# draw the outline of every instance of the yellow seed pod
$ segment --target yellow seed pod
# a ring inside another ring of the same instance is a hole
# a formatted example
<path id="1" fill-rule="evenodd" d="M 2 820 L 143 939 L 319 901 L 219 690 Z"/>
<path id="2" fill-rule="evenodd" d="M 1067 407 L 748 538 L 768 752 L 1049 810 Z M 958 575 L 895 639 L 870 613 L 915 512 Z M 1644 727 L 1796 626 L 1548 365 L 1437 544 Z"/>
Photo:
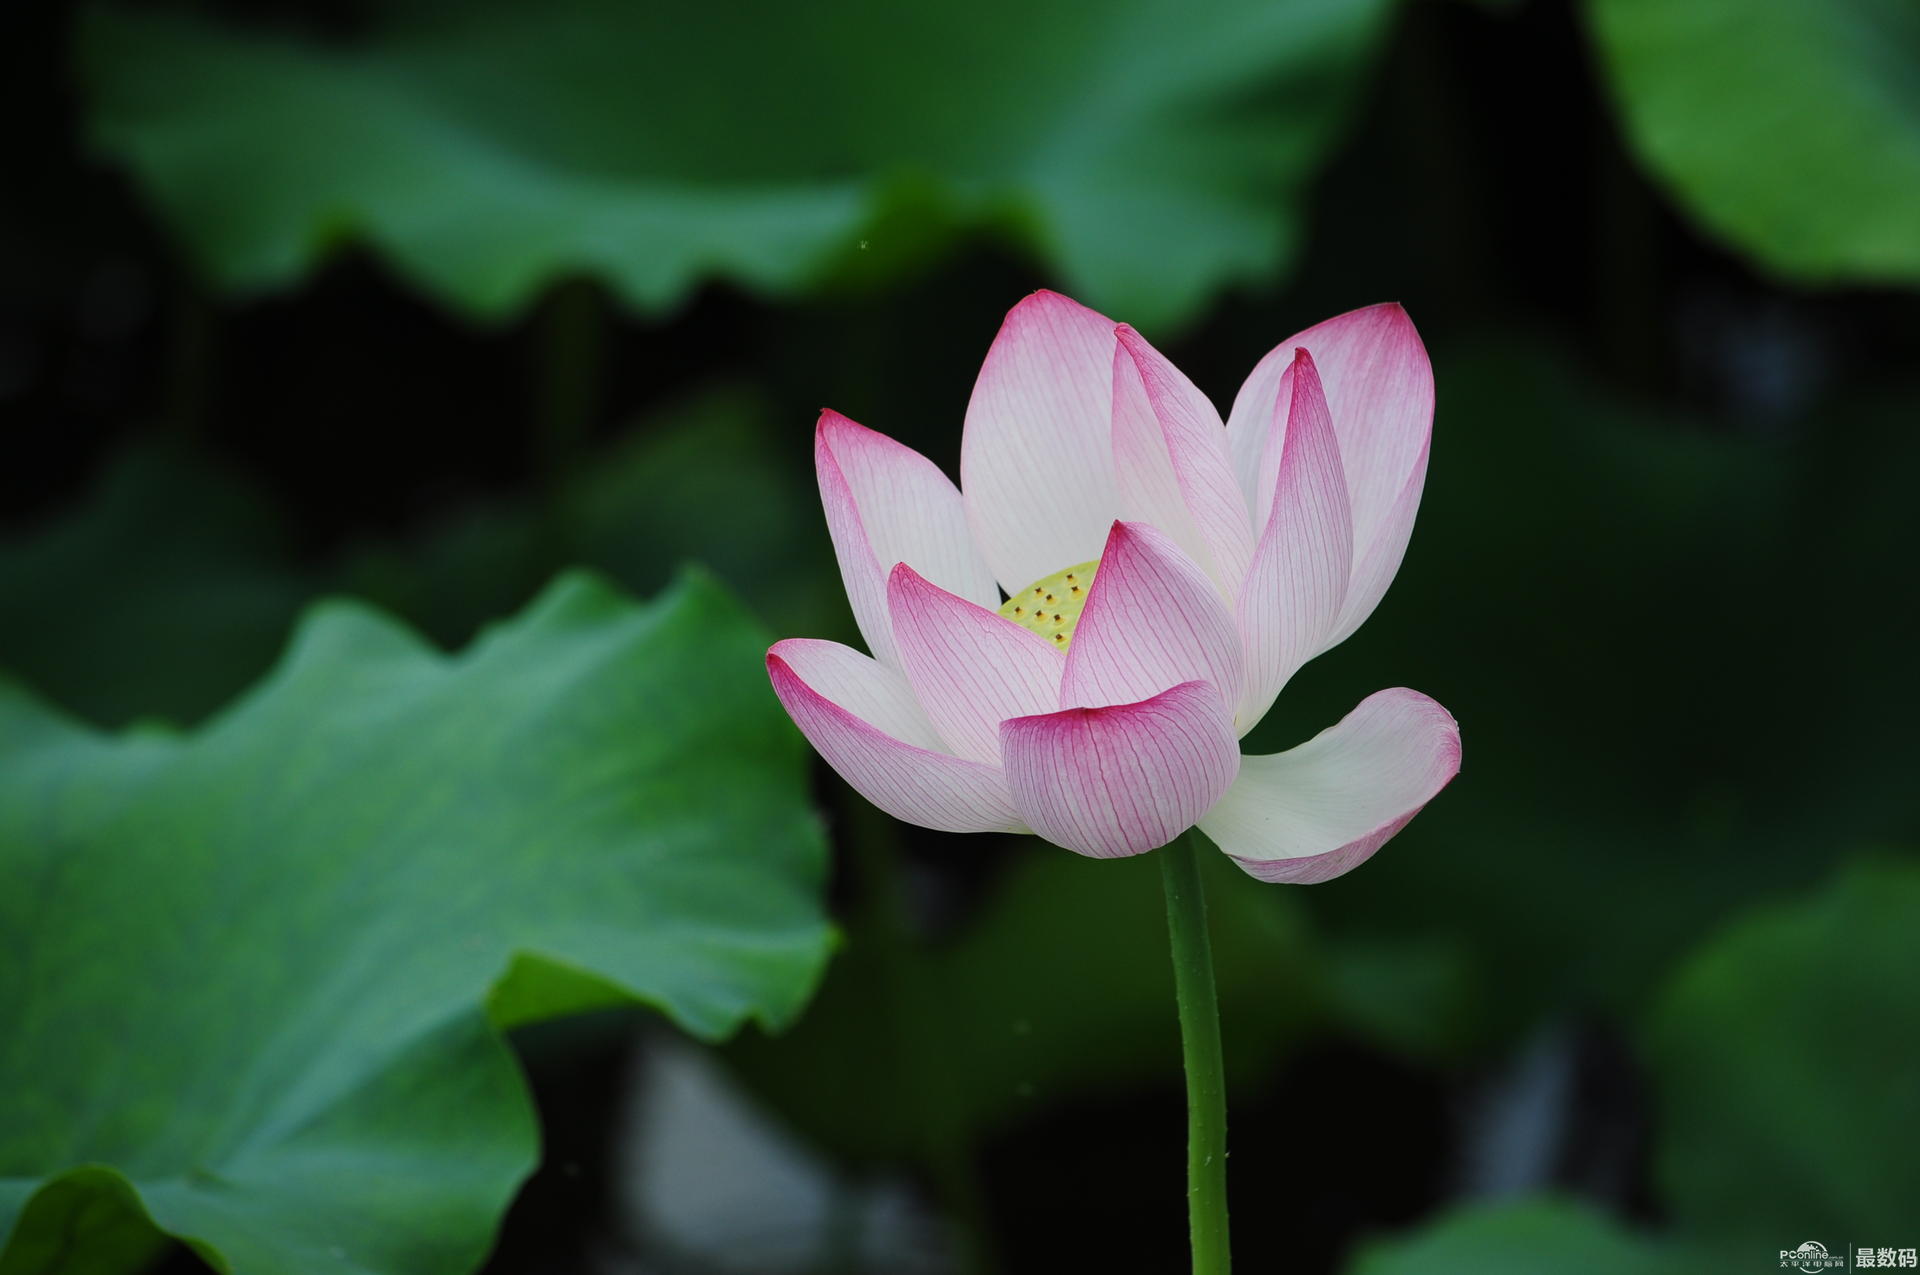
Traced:
<path id="1" fill-rule="evenodd" d="M 1069 647 L 1089 593 L 1098 564 L 1096 560 L 1067 568 L 1039 580 L 1008 599 L 998 610 L 1001 615 L 1038 634 L 1060 649 Z"/>

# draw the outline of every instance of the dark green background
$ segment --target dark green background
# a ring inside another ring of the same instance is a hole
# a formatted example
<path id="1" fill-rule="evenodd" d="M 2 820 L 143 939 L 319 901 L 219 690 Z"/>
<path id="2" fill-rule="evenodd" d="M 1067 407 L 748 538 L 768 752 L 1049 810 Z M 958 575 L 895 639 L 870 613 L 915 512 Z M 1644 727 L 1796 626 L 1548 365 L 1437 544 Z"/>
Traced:
<path id="1" fill-rule="evenodd" d="M 778 634 L 853 638 L 811 478 L 811 423 L 828 404 L 955 469 L 967 390 L 1003 311 L 1034 287 L 1059 287 L 1138 325 L 1222 405 L 1272 344 L 1332 312 L 1399 299 L 1433 353 L 1438 391 L 1432 470 L 1407 563 L 1367 627 L 1299 675 L 1250 747 L 1287 747 L 1383 685 L 1421 688 L 1461 720 L 1466 763 L 1458 782 L 1364 870 L 1310 890 L 1210 874 L 1234 1093 L 1233 1207 L 1242 1269 L 1390 1272 L 1764 1269 L 1795 1244 L 1920 1245 L 1920 1001 L 1920 689 L 1914 556 L 1920 537 L 1920 15 L 1907 0 L 1269 0 L 1208 10 L 1149 0 L 1111 6 L 296 3 L 24 11 L 0 18 L 10 147 L 0 219 L 0 670 L 98 727 L 200 723 L 265 673 L 314 597 L 357 595 L 453 648 L 582 564 L 647 597 L 699 561 Z M 846 935 L 813 1006 L 782 1036 L 751 1029 L 718 1056 L 779 1127 L 847 1173 L 897 1180 L 963 1238 L 930 1243 L 991 1271 L 1176 1270 L 1182 1259 L 1180 1077 L 1153 864 L 1084 862 L 1036 842 L 928 834 L 876 818 L 820 768 L 814 793 L 835 849 L 829 902 Z M 635 1010 L 516 1035 L 540 1101 L 547 1162 L 506 1217 L 491 1271 L 587 1270 L 607 1253 L 660 1261 L 622 1213 L 628 1062 L 658 1049 L 658 1022 Z M 763 689 L 744 658 L 717 675 L 742 705 Z"/>

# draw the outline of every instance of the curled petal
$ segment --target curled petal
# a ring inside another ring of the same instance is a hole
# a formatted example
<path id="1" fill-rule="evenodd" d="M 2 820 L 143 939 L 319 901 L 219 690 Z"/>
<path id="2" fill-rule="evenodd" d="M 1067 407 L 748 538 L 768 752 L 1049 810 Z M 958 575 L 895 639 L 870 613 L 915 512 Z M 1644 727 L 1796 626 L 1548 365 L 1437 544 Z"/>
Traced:
<path id="1" fill-rule="evenodd" d="M 1045 639 L 993 612 L 933 586 L 904 563 L 895 568 L 888 584 L 893 631 L 906 675 L 924 710 L 957 755 L 998 766 L 1000 762 L 999 725 L 1008 718 L 1050 711 L 1057 706 L 1066 657 Z"/>
<path id="2" fill-rule="evenodd" d="M 1049 841 L 1091 858 L 1130 857 L 1163 845 L 1194 824 L 1232 784 L 1240 760 L 1231 719 L 1213 686 L 1190 681 L 1138 703 L 1095 708 L 1076 708 L 1010 720 L 1001 727 L 1006 773 L 1016 807 L 1029 827 Z"/>
<path id="3" fill-rule="evenodd" d="M 1130 703 L 1149 698 L 1179 683 L 1197 680 L 1210 684 L 1230 710 L 1240 698 L 1244 661 L 1235 619 L 1209 578 L 1165 533 L 1144 523 L 1114 523 L 1067 657 L 1060 705 L 1090 707 Z"/>
<path id="4" fill-rule="evenodd" d="M 901 674 L 838 643 L 792 638 L 776 644 L 767 655 L 768 674 L 778 697 L 804 736 L 838 774 L 875 806 L 906 822 L 943 831 L 1027 831 L 1012 804 L 1004 776 L 998 768 L 947 754 Z"/>
<path id="5" fill-rule="evenodd" d="M 1279 754 L 1243 757 L 1238 779 L 1198 825 L 1250 875 L 1271 882 L 1316 883 L 1341 875 L 1362 863 L 1401 829 L 1459 772 L 1461 757 L 1460 734 L 1452 715 L 1429 697 L 1400 687 L 1370 695 L 1342 721 L 1298 747 Z"/>
<path id="6" fill-rule="evenodd" d="M 1253 527 L 1227 451 L 1226 433 L 1216 409 L 1177 368 L 1128 326 L 1118 327 L 1113 373 L 1112 443 L 1122 519 L 1146 522 L 1168 533 L 1211 577 L 1224 597 L 1235 598 L 1254 550 Z"/>
<path id="7" fill-rule="evenodd" d="M 960 465 L 966 512 L 983 558 L 1009 594 L 1067 565 L 1094 559 L 1118 510 L 1110 438 L 1113 357 L 1116 343 L 1112 321 L 1059 294 L 1043 291 L 1025 298 L 1008 314 L 985 359 L 967 409 Z"/>
<path id="8" fill-rule="evenodd" d="M 1341 619 L 1352 573 L 1353 547 L 1348 490 L 1326 400 L 1311 355 L 1302 349 L 1279 387 L 1286 396 L 1275 412 L 1285 416 L 1284 443 L 1273 484 L 1275 496 L 1239 602 L 1239 624 L 1247 655 L 1247 675 L 1237 717 L 1243 734 L 1262 718 L 1286 682 L 1302 664 L 1327 647 Z"/>
<path id="9" fill-rule="evenodd" d="M 937 466 L 912 449 L 831 411 L 824 411 L 817 426 L 815 450 L 817 476 L 831 536 L 855 618 L 873 656 L 897 668 L 898 659 L 887 615 L 886 579 L 894 564 L 904 562 L 941 587 L 991 608 L 999 599 L 991 574 L 973 546 L 959 492 Z"/>
<path id="10" fill-rule="evenodd" d="M 1352 632 L 1371 613 L 1398 568 L 1423 488 L 1434 406 L 1432 367 L 1411 320 L 1397 303 L 1359 309 L 1313 326 L 1276 346 L 1253 370 L 1237 395 L 1228 419 L 1229 452 L 1258 526 L 1271 493 L 1263 492 L 1262 476 L 1277 473 L 1286 421 L 1270 411 L 1297 350 L 1309 349 L 1322 379 L 1347 482 L 1353 529 L 1355 574 L 1333 642 Z"/>

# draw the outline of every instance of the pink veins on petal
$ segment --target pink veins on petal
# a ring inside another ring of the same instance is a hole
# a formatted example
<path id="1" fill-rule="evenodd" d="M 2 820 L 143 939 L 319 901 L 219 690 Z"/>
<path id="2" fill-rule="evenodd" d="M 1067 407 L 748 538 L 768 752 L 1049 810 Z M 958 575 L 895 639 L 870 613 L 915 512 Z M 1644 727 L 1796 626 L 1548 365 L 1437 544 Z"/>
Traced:
<path id="1" fill-rule="evenodd" d="M 1015 305 L 988 350 L 965 415 L 960 487 L 916 451 L 831 411 L 822 413 L 814 447 L 821 497 L 850 605 L 870 655 L 832 642 L 788 638 L 768 652 L 769 678 L 792 719 L 832 768 L 871 802 L 903 821 L 947 831 L 1031 832 L 1089 858 L 1121 857 L 1152 850 L 1196 825 L 1243 869 L 1261 880 L 1308 883 L 1339 876 L 1372 855 L 1459 772 L 1458 724 L 1437 702 L 1404 687 L 1378 692 L 1311 741 L 1280 754 L 1241 757 L 1237 747 L 1304 663 L 1347 638 L 1371 613 L 1399 568 L 1424 487 L 1434 405 L 1431 366 L 1411 321 L 1398 305 L 1374 305 L 1326 320 L 1280 343 L 1254 367 L 1226 415 L 1138 333 L 1054 292 L 1037 292 Z"/>

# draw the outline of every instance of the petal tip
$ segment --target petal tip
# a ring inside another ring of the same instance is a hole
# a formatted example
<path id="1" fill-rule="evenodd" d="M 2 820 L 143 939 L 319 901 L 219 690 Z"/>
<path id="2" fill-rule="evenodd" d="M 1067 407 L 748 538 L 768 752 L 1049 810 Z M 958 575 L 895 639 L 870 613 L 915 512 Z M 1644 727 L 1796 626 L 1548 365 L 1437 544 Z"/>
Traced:
<path id="1" fill-rule="evenodd" d="M 1115 519 L 1110 526 L 1100 561 L 1104 563 L 1109 560 L 1108 556 L 1116 549 L 1138 550 L 1145 546 L 1152 546 L 1155 550 L 1177 549 L 1164 533 L 1151 523 L 1139 520 Z"/>
<path id="2" fill-rule="evenodd" d="M 788 656 L 789 650 L 796 647 L 804 647 L 809 639 L 789 637 L 777 640 L 768 648 L 765 658 L 770 673 L 776 666 L 786 675 L 795 678 L 799 676 L 793 668 Z"/>
<path id="3" fill-rule="evenodd" d="M 1115 326 L 1114 333 L 1116 340 L 1116 363 L 1123 353 L 1142 382 L 1152 391 L 1153 383 L 1148 379 L 1155 363 L 1162 358 L 1152 345 L 1131 325 L 1122 323 Z"/>
<path id="4" fill-rule="evenodd" d="M 1400 300 L 1388 300 L 1360 307 L 1350 312 L 1350 316 L 1373 315 L 1393 321 L 1410 321 L 1405 305 Z"/>
<path id="5" fill-rule="evenodd" d="M 823 406 L 816 421 L 816 438 L 827 439 L 835 436 L 848 437 L 860 437 L 878 433 L 833 408 Z"/>
<path id="6" fill-rule="evenodd" d="M 1023 297 L 1010 308 L 1006 316 L 1006 321 L 1009 325 L 1017 319 L 1035 313 L 1056 312 L 1092 315 L 1104 322 L 1110 322 L 1088 307 L 1063 293 L 1042 287 Z"/>
<path id="7" fill-rule="evenodd" d="M 1360 314 L 1376 317 L 1382 327 L 1393 332 L 1398 339 L 1409 342 L 1424 355 L 1425 351 L 1424 343 L 1420 337 L 1417 328 L 1405 306 L 1400 301 L 1389 301 L 1375 304 L 1362 310 Z"/>
<path id="8" fill-rule="evenodd" d="M 890 597 L 907 594 L 923 594 L 927 592 L 945 592 L 934 585 L 904 560 L 893 564 L 887 575 L 887 590 Z"/>

